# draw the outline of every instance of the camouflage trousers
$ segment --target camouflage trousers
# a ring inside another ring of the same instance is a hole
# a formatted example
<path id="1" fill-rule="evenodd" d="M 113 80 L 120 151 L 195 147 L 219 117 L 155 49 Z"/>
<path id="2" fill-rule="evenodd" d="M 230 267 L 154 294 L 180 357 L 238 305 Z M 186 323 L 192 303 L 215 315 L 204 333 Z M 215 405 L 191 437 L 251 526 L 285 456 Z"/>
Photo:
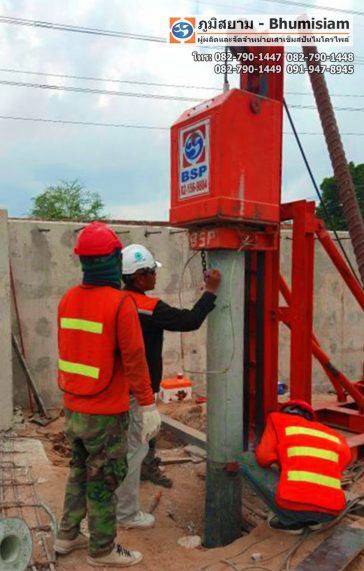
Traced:
<path id="1" fill-rule="evenodd" d="M 114 491 L 124 479 L 127 473 L 127 435 L 129 419 L 129 413 L 124 413 L 117 415 L 93 415 L 69 411 L 65 409 L 65 432 L 71 444 L 72 452 L 69 477 L 66 486 L 63 513 L 58 538 L 71 540 L 77 537 L 80 532 L 80 524 L 87 512 L 90 537 L 89 544 L 89 552 L 91 556 L 100 555 L 108 553 L 112 550 L 117 529 Z"/>

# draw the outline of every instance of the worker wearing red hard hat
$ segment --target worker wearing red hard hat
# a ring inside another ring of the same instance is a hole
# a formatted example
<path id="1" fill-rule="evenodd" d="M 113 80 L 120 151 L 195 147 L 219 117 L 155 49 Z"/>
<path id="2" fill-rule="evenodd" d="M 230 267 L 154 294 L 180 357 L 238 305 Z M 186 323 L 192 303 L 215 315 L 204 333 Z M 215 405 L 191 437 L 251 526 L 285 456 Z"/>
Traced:
<path id="1" fill-rule="evenodd" d="M 134 300 L 127 292 L 121 291 L 121 243 L 115 232 L 104 223 L 94 222 L 87 225 L 79 234 L 74 251 L 79 256 L 83 273 L 83 283 L 70 289 L 60 301 L 58 311 L 58 343 L 59 347 L 58 384 L 64 392 L 65 432 L 71 444 L 72 454 L 70 474 L 66 487 L 63 513 L 55 546 L 56 553 L 63 554 L 88 546 L 89 554 L 86 562 L 95 567 L 123 567 L 136 564 L 143 559 L 139 551 L 130 551 L 115 543 L 117 524 L 113 493 L 127 475 L 127 435 L 129 419 L 129 390 L 131 390 L 140 407 L 142 423 L 142 438 L 145 443 L 159 431 L 160 417 L 155 405 L 145 354 L 143 338 Z M 80 522 L 88 513 L 89 541 L 80 531 Z"/>
<path id="2" fill-rule="evenodd" d="M 244 452 L 241 464 L 241 472 L 248 482 L 268 505 L 275 514 L 268 522 L 271 528 L 294 534 L 302 534 L 306 528 L 316 530 L 339 515 L 346 505 L 345 495 L 341 487 L 342 473 L 351 460 L 351 453 L 345 439 L 337 432 L 319 422 L 311 405 L 301 400 L 291 400 L 281 405 L 279 411 L 269 414 L 264 432 L 254 454 Z M 277 469 L 269 468 L 276 463 Z"/>
<path id="3" fill-rule="evenodd" d="M 218 270 L 211 269 L 206 277 L 204 292 L 191 310 L 172 307 L 157 297 L 151 297 L 145 293 L 154 289 L 156 284 L 156 270 L 162 266 L 147 248 L 139 244 L 132 244 L 123 249 L 123 269 L 122 278 L 125 284 L 125 291 L 132 295 L 136 303 L 142 328 L 153 393 L 158 394 L 162 375 L 162 355 L 164 331 L 192 331 L 199 328 L 207 316 L 215 308 L 216 292 L 220 284 L 221 276 Z M 128 475 L 116 493 L 117 497 L 117 516 L 119 524 L 125 527 L 134 527 L 145 528 L 153 526 L 155 519 L 153 514 L 140 512 L 139 507 L 139 487 L 140 479 L 149 480 L 158 485 L 172 487 L 172 480 L 166 477 L 159 467 L 160 459 L 156 458 L 155 439 L 149 440 L 149 448 L 140 443 L 139 433 L 140 427 L 139 413 L 137 403 L 131 402 L 131 422 L 129 434 L 129 470 Z"/>

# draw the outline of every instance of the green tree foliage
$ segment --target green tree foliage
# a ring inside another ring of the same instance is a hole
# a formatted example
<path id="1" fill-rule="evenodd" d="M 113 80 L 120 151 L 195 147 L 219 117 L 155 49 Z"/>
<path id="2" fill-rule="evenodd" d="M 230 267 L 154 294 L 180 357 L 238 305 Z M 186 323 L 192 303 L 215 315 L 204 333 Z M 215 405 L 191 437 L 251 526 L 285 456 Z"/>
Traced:
<path id="1" fill-rule="evenodd" d="M 77 220 L 84 221 L 101 220 L 107 218 L 103 211 L 104 205 L 99 194 L 86 189 L 76 180 L 69 182 L 62 181 L 59 185 L 54 186 L 50 185 L 40 194 L 32 200 L 34 204 L 30 214 L 31 218 L 38 218 L 50 220 Z"/>
<path id="2" fill-rule="evenodd" d="M 316 209 L 316 215 L 324 220 L 327 228 L 338 230 L 348 230 L 337 186 L 335 177 L 329 177 L 324 179 L 320 186 L 322 193 L 322 198 L 331 219 L 331 224 L 326 218 L 325 211 L 321 204 L 318 205 Z M 362 216 L 364 217 L 364 164 L 355 165 L 353 162 L 349 162 L 349 167 L 353 181 Z"/>

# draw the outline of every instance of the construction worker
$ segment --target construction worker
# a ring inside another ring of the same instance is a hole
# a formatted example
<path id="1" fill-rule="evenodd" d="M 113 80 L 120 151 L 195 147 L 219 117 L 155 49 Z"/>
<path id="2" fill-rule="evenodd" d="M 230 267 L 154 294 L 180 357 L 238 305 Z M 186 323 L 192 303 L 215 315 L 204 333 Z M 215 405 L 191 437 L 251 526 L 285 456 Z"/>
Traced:
<path id="1" fill-rule="evenodd" d="M 123 567 L 136 564 L 142 560 L 142 554 L 137 551 L 130 551 L 114 543 L 117 530 L 114 492 L 127 474 L 127 441 L 129 398 L 129 387 L 138 403 L 141 416 L 143 442 L 157 433 L 160 426 L 160 416 L 156 408 L 147 365 L 141 328 L 134 300 L 127 292 L 121 291 L 121 242 L 115 233 L 105 223 L 93 222 L 85 227 L 79 235 L 74 251 L 80 258 L 83 274 L 82 284 L 72 288 L 61 299 L 58 310 L 59 386 L 64 392 L 65 432 L 71 444 L 72 458 L 70 472 L 66 487 L 63 513 L 54 550 L 61 555 L 89 546 L 88 564 L 95 567 Z M 80 522 L 88 513 L 89 541 L 80 531 Z"/>
<path id="2" fill-rule="evenodd" d="M 254 453 L 244 453 L 241 465 L 241 472 L 248 482 L 276 515 L 268 520 L 269 526 L 273 529 L 293 534 L 302 534 L 305 529 L 318 530 L 323 524 L 331 521 L 337 517 L 346 505 L 345 495 L 341 488 L 342 473 L 351 460 L 351 453 L 345 439 L 336 431 L 318 422 L 314 410 L 307 402 L 299 400 L 291 400 L 281 405 L 279 412 L 269 414 L 263 435 Z M 278 464 L 277 469 L 268 467 Z"/>
<path id="3" fill-rule="evenodd" d="M 159 391 L 162 374 L 162 359 L 163 337 L 164 330 L 173 331 L 192 331 L 199 328 L 208 314 L 214 307 L 216 295 L 221 279 L 220 271 L 213 269 L 209 270 L 205 283 L 205 291 L 191 310 L 173 308 L 158 298 L 147 296 L 145 292 L 153 290 L 156 284 L 156 269 L 162 266 L 156 261 L 150 251 L 142 245 L 132 244 L 123 249 L 123 273 L 122 278 L 125 284 L 125 291 L 132 295 L 137 305 L 142 328 L 153 392 L 157 395 Z M 149 441 L 150 447 L 140 444 L 140 432 L 138 406 L 136 402 L 132 400 L 131 409 L 132 413 L 129 434 L 129 451 L 128 455 L 129 469 L 127 477 L 116 493 L 118 499 L 117 508 L 117 517 L 119 524 L 125 527 L 140 527 L 145 528 L 153 526 L 155 519 L 152 514 L 144 513 L 143 517 L 134 518 L 132 514 L 140 514 L 139 503 L 139 486 L 141 474 L 141 465 L 146 455 L 141 478 L 166 487 L 172 487 L 172 481 L 163 474 L 159 467 L 160 460 L 156 457 L 155 448 L 155 438 Z"/>

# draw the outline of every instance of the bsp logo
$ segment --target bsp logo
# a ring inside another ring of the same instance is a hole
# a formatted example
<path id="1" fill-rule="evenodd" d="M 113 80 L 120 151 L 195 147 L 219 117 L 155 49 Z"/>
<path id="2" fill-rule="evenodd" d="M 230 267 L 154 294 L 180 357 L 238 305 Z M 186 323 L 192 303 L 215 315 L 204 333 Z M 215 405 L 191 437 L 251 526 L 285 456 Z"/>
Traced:
<path id="1" fill-rule="evenodd" d="M 183 183 L 193 180 L 199 180 L 208 176 L 208 143 L 207 122 L 204 122 L 185 130 L 182 135 L 180 161 L 181 159 L 180 168 L 180 180 Z"/>
<path id="2" fill-rule="evenodd" d="M 177 43 L 181 44 L 190 43 L 195 43 L 195 17 L 188 17 L 184 18 L 178 17 L 170 17 L 170 35 L 169 39 L 170 43 Z"/>
<path id="3" fill-rule="evenodd" d="M 205 162 L 206 158 L 206 126 L 202 124 L 201 126 L 190 131 L 184 132 L 183 151 L 183 167 L 186 168 L 196 165 L 196 164 Z"/>

